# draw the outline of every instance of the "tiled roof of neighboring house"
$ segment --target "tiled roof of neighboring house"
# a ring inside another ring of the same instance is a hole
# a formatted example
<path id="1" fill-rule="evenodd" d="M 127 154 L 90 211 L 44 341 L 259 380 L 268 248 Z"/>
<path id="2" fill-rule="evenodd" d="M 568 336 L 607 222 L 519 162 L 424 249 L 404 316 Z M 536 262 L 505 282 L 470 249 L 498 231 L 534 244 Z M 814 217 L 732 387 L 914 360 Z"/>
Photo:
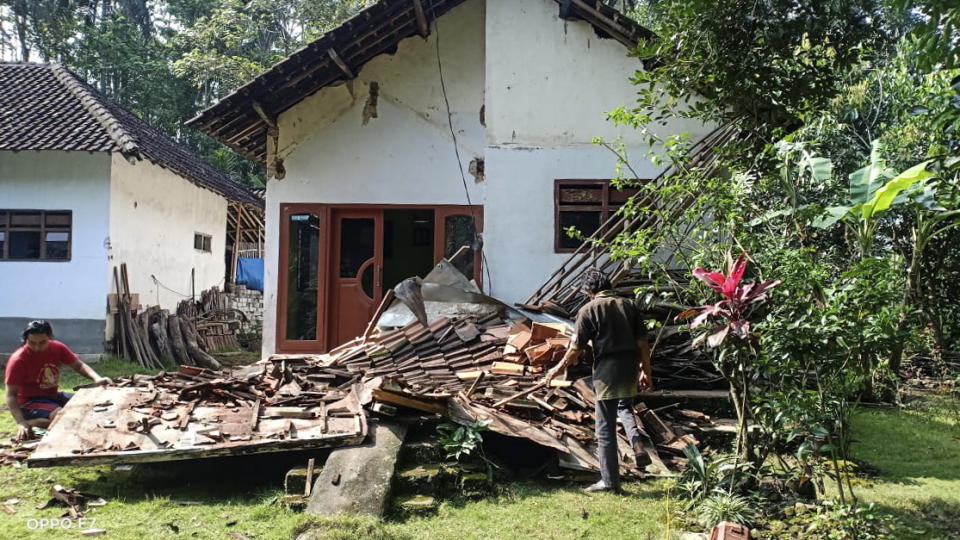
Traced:
<path id="1" fill-rule="evenodd" d="M 361 11 L 338 27 L 297 51 L 187 122 L 250 159 L 262 163 L 266 161 L 267 137 L 277 116 L 304 98 L 327 86 L 351 78 L 368 62 L 381 54 L 392 53 L 403 39 L 419 34 L 424 37 L 430 33 L 430 23 L 466 0 L 379 0 Z M 600 0 L 555 0 L 561 19 L 585 20 L 602 36 L 614 39 L 629 47 L 655 37 L 654 33 Z"/>
<path id="2" fill-rule="evenodd" d="M 50 150 L 104 152 L 120 152 L 128 158 L 145 159 L 170 170 L 192 182 L 234 201 L 262 205 L 262 200 L 229 177 L 127 110 L 114 103 L 74 74 L 58 64 L 0 63 L 0 150 Z"/>

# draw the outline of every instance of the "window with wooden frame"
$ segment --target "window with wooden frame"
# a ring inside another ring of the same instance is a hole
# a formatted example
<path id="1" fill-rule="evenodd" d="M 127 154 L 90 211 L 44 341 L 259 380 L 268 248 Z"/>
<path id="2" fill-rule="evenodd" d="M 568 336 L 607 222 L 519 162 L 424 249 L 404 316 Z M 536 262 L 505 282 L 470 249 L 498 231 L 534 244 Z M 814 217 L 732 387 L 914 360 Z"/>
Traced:
<path id="1" fill-rule="evenodd" d="M 0 210 L 0 261 L 38 261 L 65 262 L 71 260 L 72 220 L 72 212 L 65 210 L 48 211 L 36 210 Z"/>
<path id="2" fill-rule="evenodd" d="M 627 200 L 638 192 L 639 188 L 626 188 L 619 190 L 612 187 L 609 180 L 569 180 L 561 179 L 555 181 L 555 242 L 554 251 L 558 253 L 572 252 L 581 246 L 583 240 L 570 237 L 566 232 L 568 228 L 574 227 L 586 238 L 595 233 Z"/>
<path id="3" fill-rule="evenodd" d="M 194 238 L 194 248 L 197 250 L 208 253 L 212 252 L 212 236 L 201 233 L 195 233 Z"/>

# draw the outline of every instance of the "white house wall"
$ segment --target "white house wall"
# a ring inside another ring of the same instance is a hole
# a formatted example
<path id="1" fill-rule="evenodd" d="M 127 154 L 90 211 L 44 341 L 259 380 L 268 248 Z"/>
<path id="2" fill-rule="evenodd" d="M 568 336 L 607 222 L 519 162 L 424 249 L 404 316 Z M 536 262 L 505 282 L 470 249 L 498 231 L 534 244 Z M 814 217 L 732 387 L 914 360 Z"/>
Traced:
<path id="1" fill-rule="evenodd" d="M 554 184 L 556 179 L 608 179 L 615 175 L 616 156 L 608 150 L 592 142 L 595 137 L 624 143 L 636 173 L 649 179 L 658 175 L 661 168 L 653 166 L 648 159 L 649 146 L 640 132 L 608 122 L 606 114 L 620 106 L 635 104 L 636 89 L 628 80 L 643 64 L 627 55 L 627 48 L 613 39 L 600 39 L 592 26 L 583 21 L 566 21 L 558 17 L 559 4 L 553 0 L 487 0 L 486 19 L 487 66 L 486 71 L 487 150 L 486 155 L 485 246 L 494 295 L 508 301 L 522 301 L 570 255 L 554 252 Z M 662 137 L 687 131 L 695 140 L 708 132 L 700 123 L 678 118 L 655 130 Z"/>
<path id="2" fill-rule="evenodd" d="M 636 101 L 637 89 L 628 80 L 643 65 L 638 59 L 628 56 L 628 49 L 615 39 L 598 37 L 593 26 L 582 20 L 564 20 L 559 18 L 559 3 L 554 0 L 486 0 L 486 31 L 487 57 L 492 60 L 486 65 L 487 142 L 491 145 L 509 145 L 549 147 L 590 144 L 595 136 L 610 140 L 620 137 L 628 144 L 647 145 L 639 132 L 628 127 L 619 127 L 607 120 L 607 114 L 620 106 L 632 106 Z M 684 119 L 676 119 L 654 129 L 657 134 L 665 136 L 687 131 L 695 134 L 703 129 L 698 124 Z"/>
<path id="3" fill-rule="evenodd" d="M 47 319 L 53 323 L 56 335 L 79 353 L 99 352 L 103 349 L 107 286 L 107 250 L 105 244 L 109 236 L 110 158 L 107 154 L 51 151 L 0 151 L 0 209 L 72 210 L 72 235 L 71 258 L 68 262 L 0 261 L 0 354 L 9 352 L 19 344 L 19 335 L 28 320 Z"/>
<path id="4" fill-rule="evenodd" d="M 191 271 L 195 273 L 194 285 L 196 293 L 216 285 L 223 286 L 225 271 L 225 250 L 227 203 L 225 198 L 209 190 L 202 188 L 170 171 L 145 160 L 130 163 L 117 153 L 113 158 L 110 207 L 111 266 L 127 265 L 131 292 L 138 293 L 142 305 L 157 305 L 174 310 L 178 302 L 191 294 Z M 194 249 L 194 233 L 200 233 L 212 236 L 211 253 Z"/>
<path id="5" fill-rule="evenodd" d="M 416 36 L 402 41 L 395 55 L 383 55 L 366 64 L 352 83 L 322 90 L 279 116 L 279 154 L 287 174 L 282 180 L 270 179 L 267 192 L 267 230 L 265 274 L 264 352 L 275 350 L 279 221 L 279 205 L 286 203 L 466 205 L 467 200 L 448 124 L 446 107 L 439 79 L 437 38 L 452 118 L 471 201 L 480 205 L 484 197 L 484 183 L 477 183 L 467 171 L 470 161 L 484 156 L 484 131 L 480 119 L 484 88 L 484 1 L 470 0 L 439 19 L 439 25 L 426 40 Z M 380 84 L 376 117 L 363 124 L 363 111 L 367 101 L 371 81 Z M 278 151 L 271 147 L 271 159 Z"/>

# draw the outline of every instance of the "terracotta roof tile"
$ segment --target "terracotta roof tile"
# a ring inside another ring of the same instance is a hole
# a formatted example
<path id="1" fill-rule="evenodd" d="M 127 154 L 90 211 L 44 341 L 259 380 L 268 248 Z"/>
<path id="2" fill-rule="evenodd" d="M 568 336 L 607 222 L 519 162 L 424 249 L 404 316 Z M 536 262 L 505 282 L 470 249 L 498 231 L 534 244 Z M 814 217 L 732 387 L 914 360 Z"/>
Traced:
<path id="1" fill-rule="evenodd" d="M 127 110 L 114 103 L 74 74 L 58 64 L 0 63 L 0 150 L 48 150 L 106 152 L 120 152 L 130 158 L 145 159 L 170 170 L 198 185 L 218 193 L 231 200 L 262 205 L 262 200 L 229 177 Z"/>

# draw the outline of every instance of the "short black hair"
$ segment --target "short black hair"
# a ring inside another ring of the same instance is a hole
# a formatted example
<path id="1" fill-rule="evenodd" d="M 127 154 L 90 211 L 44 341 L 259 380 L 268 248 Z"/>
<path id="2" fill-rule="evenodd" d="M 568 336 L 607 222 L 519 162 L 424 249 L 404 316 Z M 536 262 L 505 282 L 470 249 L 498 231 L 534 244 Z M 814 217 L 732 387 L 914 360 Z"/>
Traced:
<path id="1" fill-rule="evenodd" d="M 588 293 L 595 294 L 599 293 L 601 291 L 611 289 L 612 285 L 608 276 L 600 270 L 595 268 L 589 268 L 583 275 L 581 279 L 581 289 Z"/>
<path id="2" fill-rule="evenodd" d="M 26 343 L 29 335 L 38 334 L 46 334 L 52 339 L 54 336 L 51 324 L 45 320 L 34 320 L 29 323 L 21 335 L 23 343 Z"/>

